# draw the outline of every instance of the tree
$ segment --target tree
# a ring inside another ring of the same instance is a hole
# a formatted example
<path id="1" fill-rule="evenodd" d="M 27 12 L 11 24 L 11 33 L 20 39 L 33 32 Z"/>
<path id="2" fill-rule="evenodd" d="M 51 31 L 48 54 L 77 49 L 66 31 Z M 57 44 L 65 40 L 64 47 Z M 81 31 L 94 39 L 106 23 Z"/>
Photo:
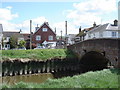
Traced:
<path id="1" fill-rule="evenodd" d="M 17 48 L 18 44 L 18 39 L 16 35 L 12 35 L 10 38 L 9 42 L 10 44 L 10 48 L 12 49 L 13 48 Z"/>
<path id="2" fill-rule="evenodd" d="M 25 47 L 26 42 L 24 40 L 20 40 L 22 41 L 19 41 L 19 47 Z"/>

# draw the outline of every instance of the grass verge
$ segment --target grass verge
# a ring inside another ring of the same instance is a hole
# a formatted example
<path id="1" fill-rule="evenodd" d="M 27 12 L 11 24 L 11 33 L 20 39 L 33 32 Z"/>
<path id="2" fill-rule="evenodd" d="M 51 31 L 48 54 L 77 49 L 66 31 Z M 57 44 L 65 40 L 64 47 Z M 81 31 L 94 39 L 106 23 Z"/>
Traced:
<path id="1" fill-rule="evenodd" d="M 33 59 L 44 60 L 52 58 L 72 58 L 76 56 L 72 53 L 73 52 L 66 50 L 68 49 L 39 49 L 35 50 L 3 50 L 2 53 L 2 59 L 5 60 L 8 58 L 24 58 Z"/>

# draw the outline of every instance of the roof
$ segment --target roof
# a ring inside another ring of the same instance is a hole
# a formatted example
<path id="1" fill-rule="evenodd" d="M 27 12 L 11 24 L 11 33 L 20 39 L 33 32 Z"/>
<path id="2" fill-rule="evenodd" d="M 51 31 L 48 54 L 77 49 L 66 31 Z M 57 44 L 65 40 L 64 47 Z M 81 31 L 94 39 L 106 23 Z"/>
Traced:
<path id="1" fill-rule="evenodd" d="M 53 31 L 50 27 L 48 23 L 49 22 L 44 22 L 35 32 L 35 33 L 41 28 L 42 28 L 43 25 L 46 25 Z"/>
<path id="2" fill-rule="evenodd" d="M 117 26 L 110 24 L 109 24 L 106 29 L 109 30 L 118 30 L 118 26 Z"/>
<path id="3" fill-rule="evenodd" d="M 15 32 L 7 31 L 3 31 L 3 37 L 11 37 L 12 35 L 16 35 L 18 37 L 23 37 L 22 33 L 21 35 L 20 32 Z"/>
<path id="4" fill-rule="evenodd" d="M 73 38 L 78 34 L 69 34 L 65 37 Z"/>
<path id="5" fill-rule="evenodd" d="M 24 38 L 24 40 L 26 40 L 30 39 L 30 34 L 22 34 Z"/>
<path id="6" fill-rule="evenodd" d="M 108 22 L 107 24 L 101 25 L 97 25 L 99 26 L 95 27 L 88 32 L 90 32 L 103 30 L 107 30 L 106 29 L 109 24 Z"/>
<path id="7" fill-rule="evenodd" d="M 83 29 L 79 34 L 76 35 L 76 37 L 80 36 L 84 36 L 85 34 Z"/>

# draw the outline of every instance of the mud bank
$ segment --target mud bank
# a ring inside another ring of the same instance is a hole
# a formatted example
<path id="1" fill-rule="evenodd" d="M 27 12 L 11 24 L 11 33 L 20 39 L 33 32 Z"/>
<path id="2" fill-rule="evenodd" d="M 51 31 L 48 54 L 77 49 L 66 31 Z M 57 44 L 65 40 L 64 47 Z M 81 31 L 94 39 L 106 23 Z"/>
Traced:
<path id="1" fill-rule="evenodd" d="M 26 59 L 9 59 L 2 61 L 2 76 L 8 76 L 23 75 L 29 74 L 42 73 L 53 73 L 69 71 L 70 72 L 78 71 L 79 73 L 80 69 L 79 66 L 79 62 L 78 58 L 52 58 L 54 59 L 48 59 L 43 61 L 43 60 Z"/>

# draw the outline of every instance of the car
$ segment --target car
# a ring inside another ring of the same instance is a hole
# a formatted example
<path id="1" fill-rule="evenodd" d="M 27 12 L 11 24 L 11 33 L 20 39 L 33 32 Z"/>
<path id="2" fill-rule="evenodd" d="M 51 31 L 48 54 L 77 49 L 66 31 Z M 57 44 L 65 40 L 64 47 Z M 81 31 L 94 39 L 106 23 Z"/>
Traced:
<path id="1" fill-rule="evenodd" d="M 22 47 L 18 48 L 18 50 L 26 50 L 26 48 L 25 47 Z"/>
<path id="2" fill-rule="evenodd" d="M 39 46 L 35 48 L 33 49 L 45 49 L 45 47 L 43 46 Z"/>

